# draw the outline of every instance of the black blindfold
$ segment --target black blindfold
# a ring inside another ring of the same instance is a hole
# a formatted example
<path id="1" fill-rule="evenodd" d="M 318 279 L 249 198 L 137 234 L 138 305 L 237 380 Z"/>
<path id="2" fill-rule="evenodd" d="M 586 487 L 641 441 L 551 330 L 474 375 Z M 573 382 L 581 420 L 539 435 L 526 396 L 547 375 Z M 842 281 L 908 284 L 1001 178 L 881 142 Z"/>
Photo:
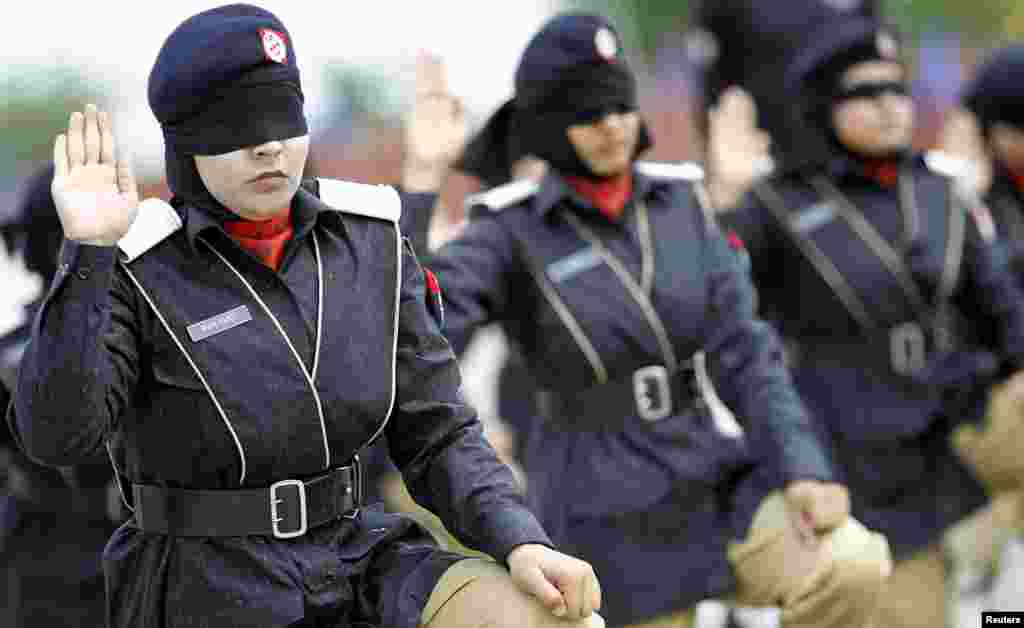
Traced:
<path id="1" fill-rule="evenodd" d="M 833 94 L 833 103 L 839 103 L 845 101 L 859 99 L 871 99 L 879 97 L 886 94 L 905 96 L 909 94 L 908 88 L 905 82 L 899 81 L 880 81 L 878 82 L 862 83 L 852 86 L 847 87 L 841 86 L 837 88 Z"/>

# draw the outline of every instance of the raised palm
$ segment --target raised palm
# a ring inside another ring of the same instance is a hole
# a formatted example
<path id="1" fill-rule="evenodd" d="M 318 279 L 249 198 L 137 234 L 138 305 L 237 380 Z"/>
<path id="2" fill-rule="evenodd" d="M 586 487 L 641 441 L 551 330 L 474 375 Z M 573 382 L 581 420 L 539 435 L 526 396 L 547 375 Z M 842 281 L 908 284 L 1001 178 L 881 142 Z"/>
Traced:
<path id="1" fill-rule="evenodd" d="M 55 173 L 51 191 L 66 239 L 97 245 L 109 246 L 114 244 L 126 234 L 137 214 L 139 202 L 137 188 L 131 166 L 126 160 L 118 158 L 114 136 L 109 114 L 97 110 L 94 105 L 88 105 L 84 113 L 76 112 L 71 114 L 67 133 L 57 136 L 54 146 L 54 159 Z"/>
<path id="2" fill-rule="evenodd" d="M 981 197 L 987 193 L 992 183 L 994 165 L 985 143 L 984 134 L 975 115 L 966 109 L 958 108 L 949 113 L 939 138 L 939 150 L 952 157 L 963 160 L 963 169 L 957 177 L 957 182 L 964 186 L 964 191 L 972 196 Z"/>
<path id="3" fill-rule="evenodd" d="M 714 200 L 719 207 L 732 206 L 758 180 L 772 169 L 772 161 L 770 155 L 770 135 L 757 127 L 757 109 L 753 98 L 745 91 L 737 87 L 732 87 L 722 93 L 717 105 L 709 111 L 708 145 L 707 166 L 709 178 L 709 190 L 718 190 L 720 198 Z"/>
<path id="4" fill-rule="evenodd" d="M 436 56 L 423 52 L 418 56 L 416 66 L 415 103 L 407 118 L 405 127 L 406 159 L 420 166 L 437 166 L 447 169 L 461 153 L 467 139 L 467 124 L 461 103 L 451 92 L 447 82 L 446 71 L 443 61 Z"/>

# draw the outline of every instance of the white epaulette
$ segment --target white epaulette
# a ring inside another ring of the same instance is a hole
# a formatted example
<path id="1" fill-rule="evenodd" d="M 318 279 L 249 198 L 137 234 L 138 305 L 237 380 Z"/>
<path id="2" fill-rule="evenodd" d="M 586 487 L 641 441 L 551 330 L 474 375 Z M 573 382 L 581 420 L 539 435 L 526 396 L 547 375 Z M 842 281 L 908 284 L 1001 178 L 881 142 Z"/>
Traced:
<path id="1" fill-rule="evenodd" d="M 465 207 L 469 209 L 475 206 L 484 206 L 492 211 L 497 212 L 534 195 L 540 188 L 539 182 L 529 179 L 523 179 L 501 185 L 480 193 L 470 195 L 465 198 Z"/>
<path id="2" fill-rule="evenodd" d="M 930 170 L 956 179 L 962 179 L 971 175 L 971 167 L 968 161 L 940 150 L 930 150 L 924 153 L 924 159 L 925 163 Z"/>
<path id="3" fill-rule="evenodd" d="M 964 199 L 979 199 L 982 195 L 979 191 L 983 187 L 982 182 L 983 175 L 975 164 L 966 159 L 954 156 L 946 152 L 938 150 L 931 150 L 924 153 L 924 161 L 929 170 L 953 179 L 955 191 Z M 971 200 L 972 203 L 981 201 Z"/>
<path id="4" fill-rule="evenodd" d="M 136 217 L 128 231 L 118 242 L 118 247 L 123 254 L 122 259 L 126 262 L 131 262 L 152 248 L 182 227 L 183 223 L 178 213 L 171 205 L 159 198 L 149 198 L 140 203 Z"/>
<path id="5" fill-rule="evenodd" d="M 642 174 L 651 178 L 674 179 L 680 179 L 695 182 L 703 180 L 704 176 L 703 168 L 695 162 L 688 161 L 682 162 L 660 162 L 638 161 L 635 165 L 637 171 Z"/>
<path id="6" fill-rule="evenodd" d="M 402 215 L 401 197 L 392 186 L 363 184 L 333 179 L 318 178 L 320 200 L 330 207 L 338 211 L 381 219 L 397 223 Z"/>

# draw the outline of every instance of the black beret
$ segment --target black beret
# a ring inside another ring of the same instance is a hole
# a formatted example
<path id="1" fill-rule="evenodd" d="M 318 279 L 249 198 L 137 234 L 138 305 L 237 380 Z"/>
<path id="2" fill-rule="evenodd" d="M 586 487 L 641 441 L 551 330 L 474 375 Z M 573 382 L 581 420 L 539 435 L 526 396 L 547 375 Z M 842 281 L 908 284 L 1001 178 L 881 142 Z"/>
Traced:
<path id="1" fill-rule="evenodd" d="M 605 84 L 618 89 L 633 79 L 632 72 L 628 68 L 619 33 L 607 19 L 599 15 L 576 13 L 564 13 L 550 20 L 530 41 L 522 56 L 515 74 L 516 105 L 523 110 L 548 108 L 553 95 L 562 91 L 566 86 L 577 83 L 591 87 L 599 87 Z M 572 108 L 581 107 L 579 102 L 568 102 Z"/>
<path id="2" fill-rule="evenodd" d="M 246 82 L 290 81 L 300 84 L 294 48 L 288 31 L 276 16 L 261 8 L 244 4 L 231 4 L 199 13 L 186 20 L 173 31 L 161 48 L 149 78 L 148 92 L 149 102 L 155 116 L 162 125 L 178 124 L 200 113 L 221 90 Z"/>
<path id="3" fill-rule="evenodd" d="M 872 60 L 887 60 L 898 62 L 902 60 L 899 41 L 893 29 L 875 19 L 858 16 L 827 24 L 807 38 L 808 44 L 796 53 L 786 72 L 785 87 L 791 93 L 798 93 L 809 89 L 832 88 L 846 69 L 860 62 Z"/>
<path id="4" fill-rule="evenodd" d="M 991 55 L 976 72 L 974 77 L 965 90 L 963 96 L 963 104 L 978 116 L 980 122 L 986 128 L 997 122 L 1005 122 L 1024 128 L 1024 44 L 1015 44 L 998 50 Z"/>
<path id="5" fill-rule="evenodd" d="M 614 111 L 635 111 L 637 107 L 636 77 L 628 66 L 619 34 L 610 22 L 602 16 L 582 13 L 563 13 L 549 20 L 531 40 L 522 56 L 515 75 L 514 114 L 510 120 L 517 143 L 507 147 L 513 157 L 528 154 L 544 160 L 550 167 L 564 175 L 591 177 L 595 176 L 581 160 L 566 134 L 566 129 L 573 124 L 589 124 Z M 645 125 L 641 124 L 637 153 L 650 147 L 651 139 Z"/>
<path id="6" fill-rule="evenodd" d="M 767 68 L 776 73 L 773 78 L 775 95 L 779 95 L 778 82 L 783 77 L 779 73 L 793 53 L 806 43 L 810 34 L 827 24 L 854 16 L 874 16 L 877 12 L 877 1 L 798 0 L 770 3 L 759 0 L 704 0 L 694 5 L 691 22 L 694 26 L 689 36 L 688 57 L 697 67 L 705 71 L 705 79 L 711 88 L 732 85 L 746 86 L 764 75 Z"/>
<path id="7" fill-rule="evenodd" d="M 859 17 L 870 17 L 878 13 L 877 0 L 786 0 L 782 2 L 766 2 L 762 0 L 703 0 L 694 4 L 691 14 L 692 29 L 687 38 L 687 55 L 691 64 L 701 71 L 703 98 L 706 107 L 713 105 L 725 89 L 731 86 L 740 86 L 750 93 L 757 105 L 758 125 L 772 135 L 774 157 L 783 163 L 807 151 L 807 130 L 801 117 L 794 114 L 794 94 L 782 87 L 787 79 L 787 70 L 796 55 L 813 41 L 814 34 L 830 24 Z"/>

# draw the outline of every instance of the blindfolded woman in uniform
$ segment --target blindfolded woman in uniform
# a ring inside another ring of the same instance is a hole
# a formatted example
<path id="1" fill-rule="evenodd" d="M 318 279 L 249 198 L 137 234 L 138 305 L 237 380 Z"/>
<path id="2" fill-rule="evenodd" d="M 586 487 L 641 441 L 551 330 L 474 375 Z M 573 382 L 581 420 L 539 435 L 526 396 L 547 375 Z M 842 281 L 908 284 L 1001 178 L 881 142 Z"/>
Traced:
<path id="1" fill-rule="evenodd" d="M 840 481 L 850 487 L 853 515 L 887 536 L 897 563 L 881 601 L 879 626 L 926 626 L 945 625 L 946 569 L 941 547 L 943 532 L 984 505 L 988 499 L 981 481 L 1020 482 L 1020 439 L 991 440 L 1020 422 L 1021 381 L 1014 377 L 987 402 L 990 387 L 1024 365 L 1024 301 L 1005 264 L 1005 254 L 989 242 L 993 234 L 985 206 L 965 199 L 953 181 L 911 151 L 913 107 L 896 37 L 873 18 L 831 18 L 809 33 L 787 64 L 785 85 L 805 134 L 774 176 L 756 182 L 747 164 L 759 160 L 753 110 L 742 91 L 727 91 L 711 117 L 712 170 L 718 174 L 709 190 L 717 207 L 739 206 L 721 219 L 742 236 L 749 254 L 763 314 L 775 323 L 786 340 L 796 386 L 821 424 Z M 986 420 L 999 426 L 983 438 L 953 436 L 959 425 Z"/>
<path id="2" fill-rule="evenodd" d="M 754 317 L 753 290 L 737 256 L 701 210 L 692 170 L 635 161 L 651 140 L 637 110 L 635 81 L 614 28 L 603 17 L 568 13 L 552 19 L 530 40 L 516 72 L 515 97 L 498 112 L 490 124 L 509 124 L 520 155 L 531 154 L 546 162 L 549 172 L 539 183 L 525 180 L 494 188 L 470 202 L 472 214 L 463 232 L 429 258 L 445 296 L 445 333 L 459 351 L 481 325 L 499 321 L 522 355 L 540 388 L 541 420 L 531 422 L 523 455 L 530 496 L 552 536 L 594 565 L 603 583 L 605 617 L 615 625 L 692 626 L 692 607 L 703 598 L 731 593 L 751 605 L 782 605 L 785 626 L 866 626 L 888 567 L 886 542 L 847 516 L 846 490 L 836 483 L 781 361 L 781 349 L 772 330 Z M 698 391 L 695 370 L 703 354 L 716 389 L 749 429 L 746 442 L 719 433 Z"/>
<path id="3" fill-rule="evenodd" d="M 130 167 L 117 154 L 109 115 L 90 107 L 71 116 L 68 132 L 55 141 L 53 193 L 65 234 L 59 272 L 41 309 L 24 361 L 10 424 L 18 442 L 31 456 L 52 464 L 69 465 L 107 448 L 134 516 L 112 538 L 105 553 L 110 626 L 470 626 L 599 626 L 600 591 L 590 565 L 557 552 L 525 504 L 511 474 L 486 444 L 474 412 L 459 400 L 456 360 L 438 328 L 439 312 L 428 307 L 423 273 L 398 230 L 399 198 L 393 190 L 325 180 L 299 185 L 309 144 L 292 39 L 277 17 L 253 6 L 231 5 L 200 13 L 182 23 L 165 41 L 149 79 L 150 104 L 164 131 L 171 206 L 154 199 L 139 203 Z M 439 550 L 424 530 L 405 518 L 361 507 L 359 452 L 382 433 L 416 500 L 431 508 L 460 539 L 501 561 L 470 560 Z"/>

